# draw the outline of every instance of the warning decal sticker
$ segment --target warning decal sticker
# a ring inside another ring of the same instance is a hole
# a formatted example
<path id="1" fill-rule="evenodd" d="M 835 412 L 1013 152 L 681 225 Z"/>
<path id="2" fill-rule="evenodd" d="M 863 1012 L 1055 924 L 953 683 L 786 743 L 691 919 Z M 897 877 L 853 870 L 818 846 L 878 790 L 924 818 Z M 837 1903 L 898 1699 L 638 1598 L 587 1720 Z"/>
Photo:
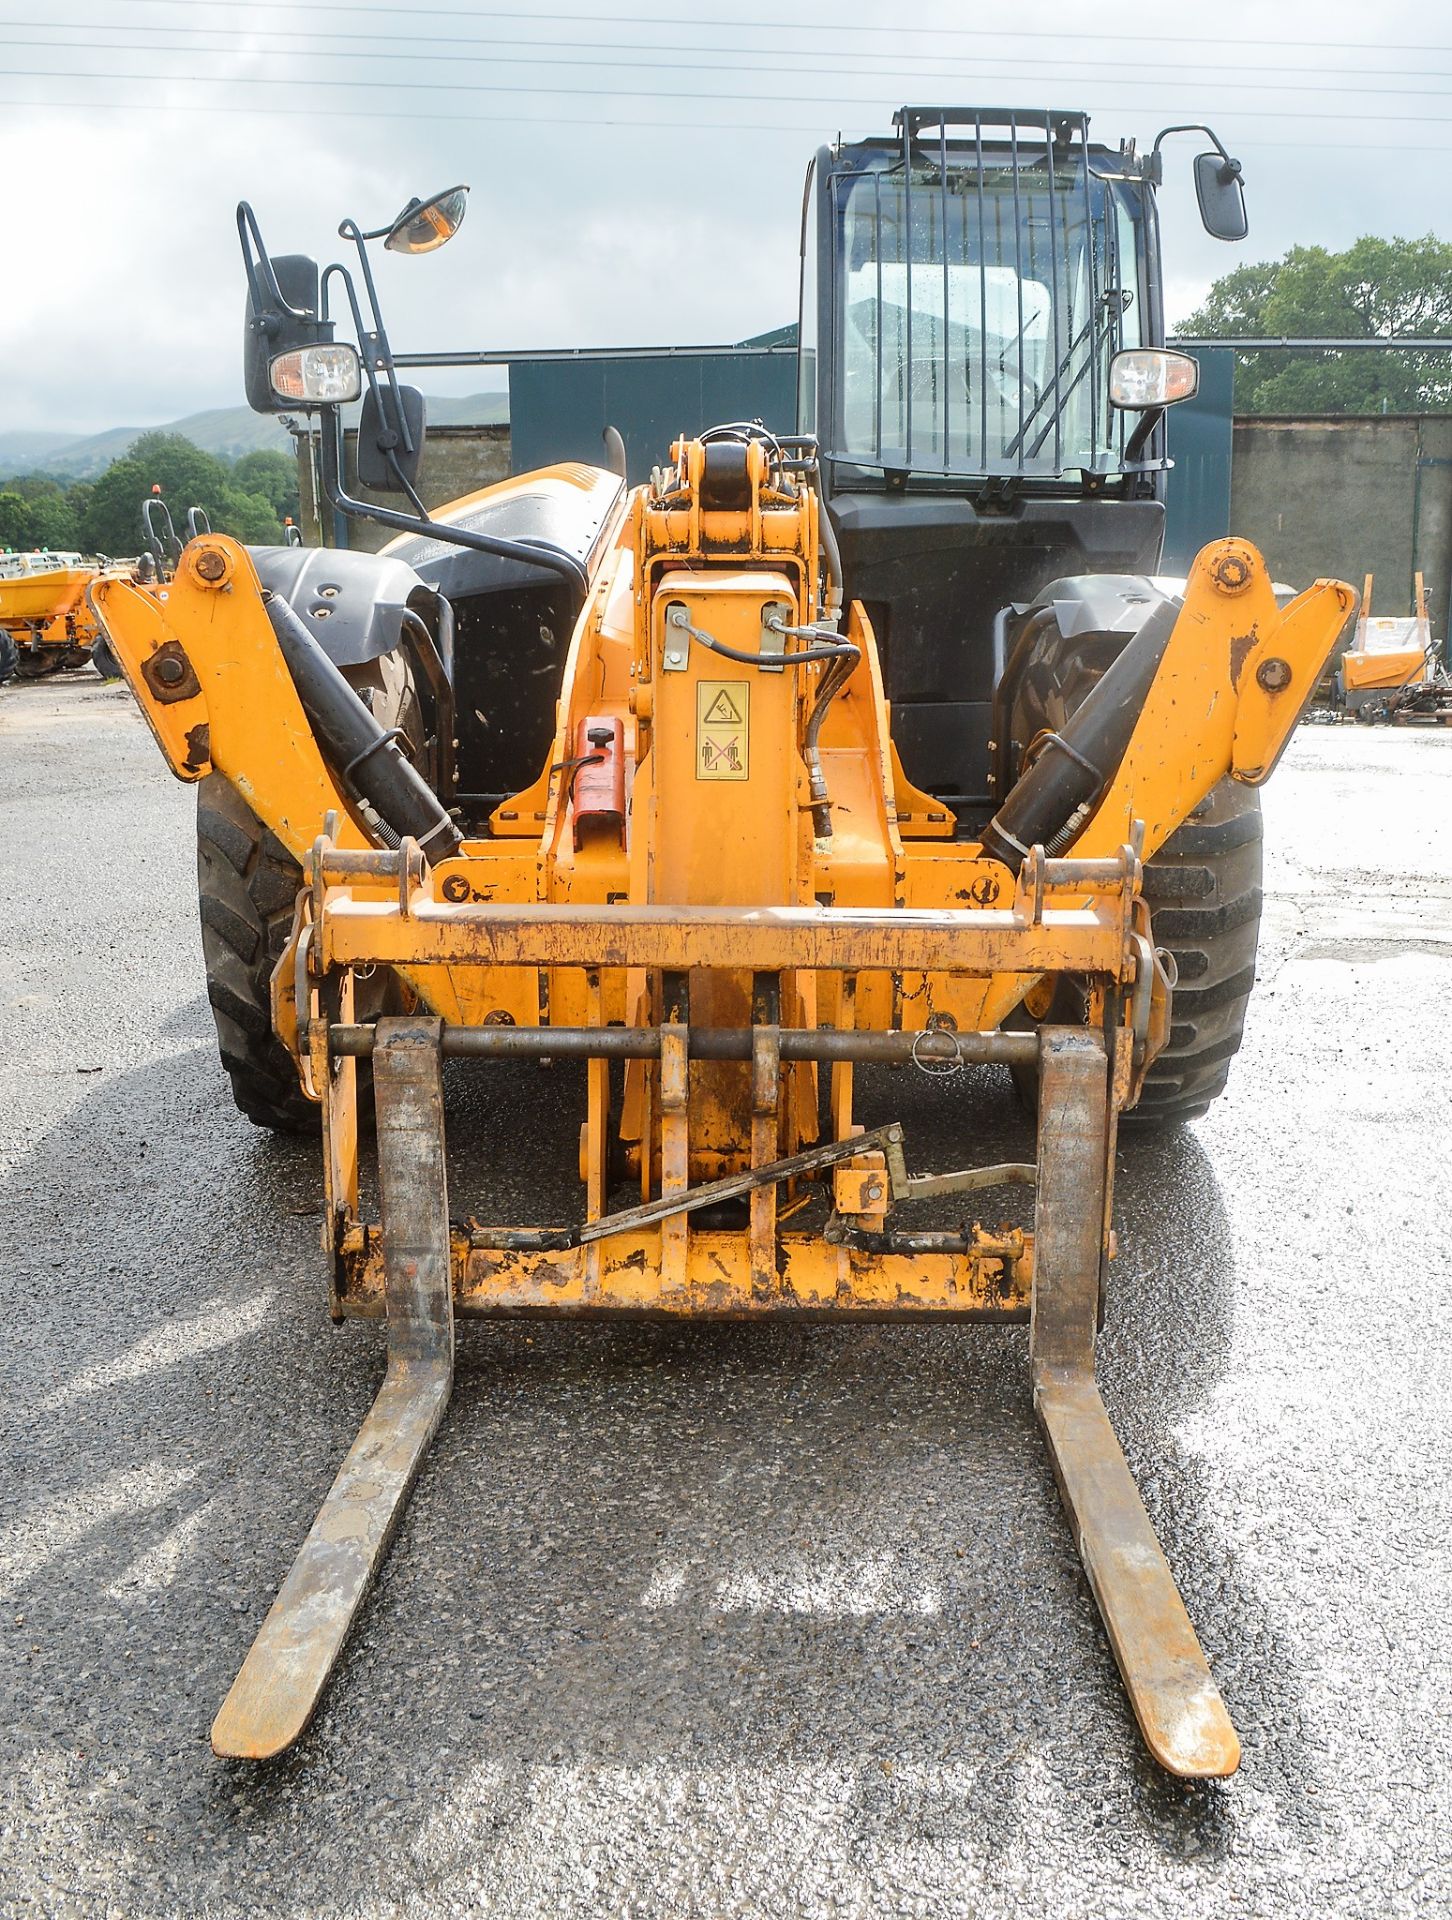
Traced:
<path id="1" fill-rule="evenodd" d="M 703 780 L 746 780 L 749 775 L 749 682 L 743 680 L 729 681 L 703 680 L 697 683 L 696 776 Z"/>

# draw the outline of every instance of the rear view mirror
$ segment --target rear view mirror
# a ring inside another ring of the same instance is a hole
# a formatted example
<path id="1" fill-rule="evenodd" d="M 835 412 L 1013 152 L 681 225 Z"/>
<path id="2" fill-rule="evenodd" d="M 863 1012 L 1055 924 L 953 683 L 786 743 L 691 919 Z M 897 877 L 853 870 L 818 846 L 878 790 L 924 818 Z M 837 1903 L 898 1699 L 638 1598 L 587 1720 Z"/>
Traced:
<path id="1" fill-rule="evenodd" d="M 1203 225 L 1211 236 L 1226 242 L 1242 241 L 1248 234 L 1248 222 L 1240 162 L 1226 157 L 1220 152 L 1204 152 L 1194 159 L 1195 188 Z"/>
<path id="2" fill-rule="evenodd" d="M 384 379 L 364 396 L 358 431 L 357 458 L 359 484 L 377 492 L 408 494 L 416 485 L 425 440 L 426 426 L 424 395 L 415 388 L 403 386 L 396 391 L 403 413 L 397 412 L 393 387 Z"/>
<path id="3" fill-rule="evenodd" d="M 388 230 L 384 242 L 385 249 L 406 254 L 418 254 L 434 250 L 452 238 L 462 223 L 466 208 L 468 188 L 461 184 L 423 201 L 413 200 L 402 211 Z"/>
<path id="4" fill-rule="evenodd" d="M 300 256 L 274 256 L 270 262 L 276 285 L 288 312 L 275 305 L 265 275 L 257 275 L 256 292 L 249 283 L 244 341 L 244 376 L 247 401 L 252 410 L 266 414 L 288 411 L 299 403 L 282 397 L 274 391 L 270 371 L 273 360 L 284 353 L 332 340 L 333 325 L 319 321 L 319 270 L 312 258 Z"/>

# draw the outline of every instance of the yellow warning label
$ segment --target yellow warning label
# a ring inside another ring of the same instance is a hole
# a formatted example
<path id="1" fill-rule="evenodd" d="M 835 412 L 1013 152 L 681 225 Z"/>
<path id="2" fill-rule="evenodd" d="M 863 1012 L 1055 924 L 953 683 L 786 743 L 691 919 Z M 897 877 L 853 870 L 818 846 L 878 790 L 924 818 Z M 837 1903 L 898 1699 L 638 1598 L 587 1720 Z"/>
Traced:
<path id="1" fill-rule="evenodd" d="M 704 780 L 746 780 L 749 775 L 749 683 L 743 680 L 733 681 L 701 680 L 697 687 L 697 778 Z"/>

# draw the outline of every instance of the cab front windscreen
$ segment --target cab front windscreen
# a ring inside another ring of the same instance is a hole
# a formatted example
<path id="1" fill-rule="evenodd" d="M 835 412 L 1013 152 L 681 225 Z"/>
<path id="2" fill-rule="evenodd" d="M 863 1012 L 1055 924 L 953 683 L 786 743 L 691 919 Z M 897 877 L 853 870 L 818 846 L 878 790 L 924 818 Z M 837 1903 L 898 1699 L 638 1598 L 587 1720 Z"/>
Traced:
<path id="1" fill-rule="evenodd" d="M 1122 461 L 1126 423 L 1107 403 L 1108 365 L 1115 350 L 1141 344 L 1140 257 L 1135 190 L 1095 177 L 1080 147 L 1033 156 L 980 149 L 952 157 L 947 168 L 904 164 L 887 151 L 858 172 L 834 178 L 838 394 L 833 453 L 851 463 L 912 472 L 1055 477 L 1071 470 L 1115 471 Z"/>

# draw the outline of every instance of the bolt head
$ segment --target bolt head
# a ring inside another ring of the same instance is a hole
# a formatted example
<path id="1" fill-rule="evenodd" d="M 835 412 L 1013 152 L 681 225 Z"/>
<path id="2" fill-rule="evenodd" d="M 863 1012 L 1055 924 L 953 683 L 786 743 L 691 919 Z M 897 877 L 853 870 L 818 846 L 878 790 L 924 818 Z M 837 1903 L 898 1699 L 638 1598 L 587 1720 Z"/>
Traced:
<path id="1" fill-rule="evenodd" d="M 173 656 L 158 660 L 155 670 L 157 679 L 167 686 L 176 686 L 183 680 L 185 671 L 182 662 Z"/>
<path id="2" fill-rule="evenodd" d="M 227 568 L 226 556 L 220 549 L 204 548 L 197 556 L 194 564 L 196 573 L 201 579 L 210 583 L 222 580 Z"/>
<path id="3" fill-rule="evenodd" d="M 1262 662 L 1257 671 L 1256 678 L 1259 685 L 1268 692 L 1277 693 L 1284 690 L 1290 683 L 1292 676 L 1292 671 L 1288 662 L 1281 657 L 1271 657 Z"/>
<path id="4" fill-rule="evenodd" d="M 1252 575 L 1251 563 L 1246 555 L 1234 551 L 1220 555 L 1212 567 L 1212 578 L 1216 587 L 1225 594 L 1236 594 L 1243 591 L 1249 586 Z"/>

